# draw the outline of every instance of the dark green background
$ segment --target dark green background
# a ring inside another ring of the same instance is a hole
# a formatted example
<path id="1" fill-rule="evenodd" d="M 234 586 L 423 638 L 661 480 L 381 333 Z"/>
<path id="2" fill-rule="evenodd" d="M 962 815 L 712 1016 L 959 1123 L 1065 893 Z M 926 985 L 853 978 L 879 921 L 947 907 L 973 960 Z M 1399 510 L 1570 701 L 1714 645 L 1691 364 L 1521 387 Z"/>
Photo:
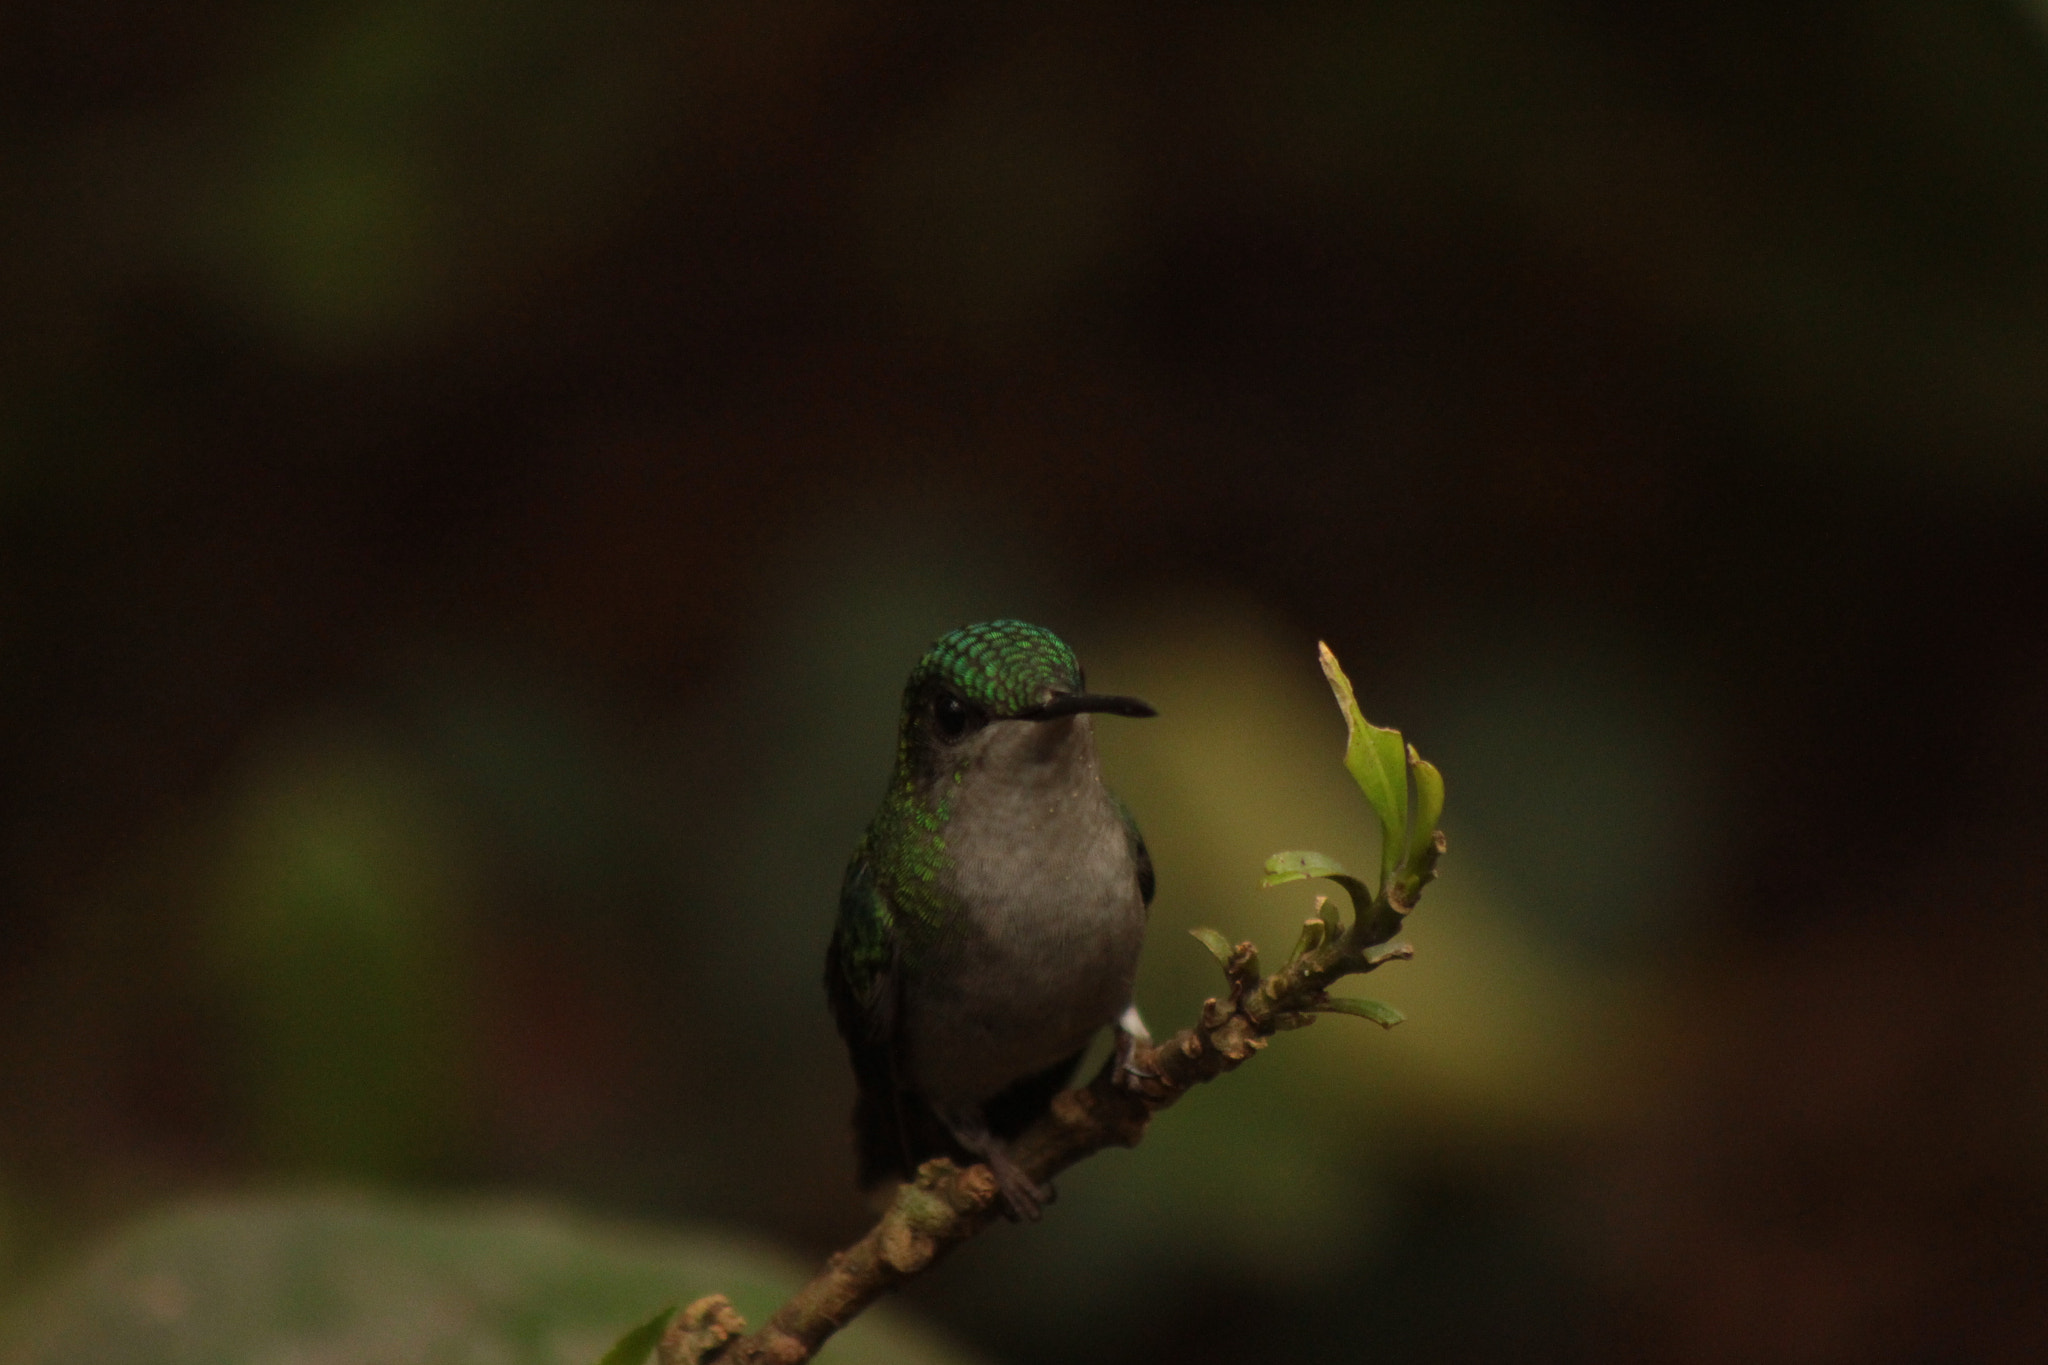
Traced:
<path id="1" fill-rule="evenodd" d="M 1019 614 L 1065 633 L 1100 686 L 1151 698 L 1159 721 L 1104 724 L 1110 773 L 1145 823 L 1162 877 L 1140 1000 L 1165 1028 L 1215 988 L 1190 923 L 1285 947 L 1307 892 L 1253 890 L 1261 857 L 1290 846 L 1370 859 L 1312 648 L 1332 642 L 1373 718 L 1401 726 L 1447 773 L 1452 856 L 1413 933 L 1421 956 L 1373 981 L 1411 1020 L 1392 1035 L 1330 1019 L 1068 1180 L 1046 1225 L 996 1231 L 918 1288 L 912 1304 L 992 1361 L 2029 1360 L 2048 1347 L 2038 1288 L 2048 1270 L 2048 720 L 2048 9 L 2037 0 L 1845 4 L 957 5 L 410 0 L 313 5 L 109 0 L 0 9 L 0 1279 L 26 1283 L 120 1221 L 191 1193 L 342 1181 L 408 1196 L 505 1191 L 648 1220 L 740 1229 L 813 1257 L 863 1226 L 843 1124 L 851 1087 L 816 981 L 840 865 L 884 783 L 896 688 L 926 641 L 965 620 Z"/>

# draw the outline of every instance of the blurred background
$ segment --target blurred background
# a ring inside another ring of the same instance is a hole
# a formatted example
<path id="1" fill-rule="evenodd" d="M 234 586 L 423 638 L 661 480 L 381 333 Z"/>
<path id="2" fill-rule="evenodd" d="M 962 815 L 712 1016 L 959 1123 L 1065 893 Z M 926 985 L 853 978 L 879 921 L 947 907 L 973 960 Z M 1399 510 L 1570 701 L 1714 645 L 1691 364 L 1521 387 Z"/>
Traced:
<path id="1" fill-rule="evenodd" d="M 1161 1119 L 1145 1145 L 1077 1168 L 1044 1225 L 996 1229 L 915 1288 L 910 1307 L 982 1361 L 2005 1361 L 2048 1349 L 2048 253 L 2048 7 L 2036 0 L 1123 6 L 386 0 L 26 3 L 0 9 L 0 1170 L 0 1285 L 30 1287 L 127 1219 L 187 1197 L 269 1188 L 502 1193 L 819 1255 L 865 1227 L 844 1122 L 853 1087 L 818 984 L 840 870 L 883 788 L 901 679 L 929 639 L 965 621 L 1019 615 L 1063 632 L 1102 688 L 1148 697 L 1161 720 L 1102 726 L 1109 775 L 1141 817 L 1161 872 L 1139 998 L 1156 1029 L 1183 1024 L 1219 980 L 1190 924 L 1285 948 L 1312 892 L 1255 889 L 1262 857 L 1284 847 L 1373 856 L 1313 647 L 1331 641 L 1373 719 L 1398 726 L 1447 773 L 1450 855 L 1411 932 L 1420 956 L 1371 980 L 1410 1020 L 1391 1034 L 1331 1018 Z"/>

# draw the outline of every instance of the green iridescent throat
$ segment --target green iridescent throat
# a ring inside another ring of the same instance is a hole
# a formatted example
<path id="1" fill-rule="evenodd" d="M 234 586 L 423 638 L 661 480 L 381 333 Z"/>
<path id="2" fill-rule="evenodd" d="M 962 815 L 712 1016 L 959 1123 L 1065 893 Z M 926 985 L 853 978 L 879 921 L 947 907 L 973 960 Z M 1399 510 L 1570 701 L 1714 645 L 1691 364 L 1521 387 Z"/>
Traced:
<path id="1" fill-rule="evenodd" d="M 886 862 L 876 870 L 887 885 L 894 910 L 909 922 L 903 927 L 935 931 L 947 921 L 947 906 L 941 876 L 952 866 L 943 830 L 951 809 L 951 790 L 942 792 L 935 808 L 910 781 L 895 784 L 876 818 L 870 837 L 871 848 L 889 850 Z"/>

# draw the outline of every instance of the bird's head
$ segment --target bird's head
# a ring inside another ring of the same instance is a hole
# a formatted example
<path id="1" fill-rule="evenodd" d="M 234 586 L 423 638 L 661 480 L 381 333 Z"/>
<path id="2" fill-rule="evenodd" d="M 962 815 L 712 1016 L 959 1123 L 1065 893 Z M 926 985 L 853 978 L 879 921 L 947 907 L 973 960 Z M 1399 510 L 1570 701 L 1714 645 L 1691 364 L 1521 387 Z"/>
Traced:
<path id="1" fill-rule="evenodd" d="M 1049 629 L 1016 620 L 999 620 L 959 628 L 936 641 L 914 669 L 905 688 L 900 738 L 904 753 L 949 761 L 930 765 L 954 768 L 988 743 L 990 727 L 1002 721 L 1040 725 L 1088 713 L 1107 713 L 1142 719 L 1157 714 L 1150 705 L 1134 697 L 1089 693 L 1078 661 L 1069 646 Z M 999 727 L 1020 739 L 1014 725 Z"/>

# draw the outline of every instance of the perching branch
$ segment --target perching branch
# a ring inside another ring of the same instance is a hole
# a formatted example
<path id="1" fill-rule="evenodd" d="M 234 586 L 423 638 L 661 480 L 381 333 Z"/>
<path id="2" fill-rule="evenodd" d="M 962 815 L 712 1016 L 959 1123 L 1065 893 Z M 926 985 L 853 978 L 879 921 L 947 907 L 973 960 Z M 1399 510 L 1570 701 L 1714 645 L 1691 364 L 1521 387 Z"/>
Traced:
<path id="1" fill-rule="evenodd" d="M 1377 1001 L 1331 998 L 1326 991 L 1340 980 L 1413 955 L 1412 946 L 1394 939 L 1434 871 L 1446 841 L 1436 825 L 1444 801 L 1441 777 L 1393 732 L 1365 723 L 1335 657 L 1323 645 L 1321 662 L 1350 729 L 1346 763 L 1379 816 L 1384 847 L 1377 890 L 1317 853 L 1283 853 L 1268 860 L 1265 886 L 1317 876 L 1345 887 L 1355 911 L 1348 928 L 1334 905 L 1322 897 L 1286 966 L 1262 976 L 1258 951 L 1249 941 L 1231 945 L 1213 930 L 1192 931 L 1220 960 L 1230 989 L 1226 998 L 1206 1000 L 1196 1023 L 1155 1046 L 1139 1046 L 1131 1060 L 1135 1078 L 1111 1058 L 1088 1086 L 1057 1095 L 1048 1113 L 1010 1144 L 1011 1157 L 1038 1184 L 1107 1146 L 1136 1146 L 1152 1116 L 1198 1085 L 1234 1069 L 1265 1048 L 1273 1033 L 1310 1024 L 1318 1013 L 1354 1013 L 1390 1028 L 1401 1015 Z M 998 1184 L 987 1166 L 960 1167 L 942 1158 L 924 1163 L 862 1240 L 839 1252 L 760 1329 L 751 1333 L 723 1294 L 693 1302 L 668 1327 L 656 1350 L 660 1365 L 790 1365 L 809 1360 L 829 1337 L 882 1294 L 923 1272 L 999 1216 Z"/>

